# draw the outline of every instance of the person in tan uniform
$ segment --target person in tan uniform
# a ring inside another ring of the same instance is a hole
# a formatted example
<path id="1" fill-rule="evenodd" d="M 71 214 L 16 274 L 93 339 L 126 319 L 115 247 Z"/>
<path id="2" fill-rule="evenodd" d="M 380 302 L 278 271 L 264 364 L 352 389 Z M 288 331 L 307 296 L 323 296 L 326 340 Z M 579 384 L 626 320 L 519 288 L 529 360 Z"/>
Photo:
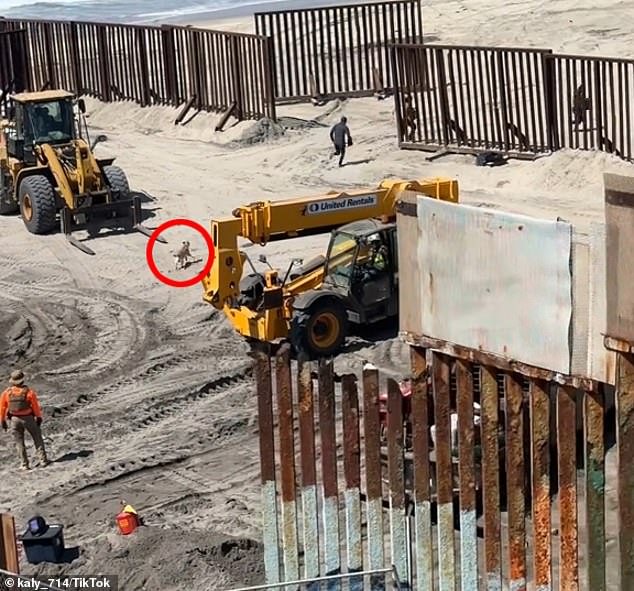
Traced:
<path id="1" fill-rule="evenodd" d="M 0 415 L 2 430 L 7 431 L 10 425 L 17 451 L 20 457 L 22 470 L 29 470 L 28 456 L 25 444 L 25 431 L 29 433 L 32 438 L 40 460 L 40 466 L 49 465 L 41 432 L 42 412 L 36 392 L 24 383 L 25 377 L 21 370 L 12 371 L 9 381 L 11 385 L 0 394 Z"/>

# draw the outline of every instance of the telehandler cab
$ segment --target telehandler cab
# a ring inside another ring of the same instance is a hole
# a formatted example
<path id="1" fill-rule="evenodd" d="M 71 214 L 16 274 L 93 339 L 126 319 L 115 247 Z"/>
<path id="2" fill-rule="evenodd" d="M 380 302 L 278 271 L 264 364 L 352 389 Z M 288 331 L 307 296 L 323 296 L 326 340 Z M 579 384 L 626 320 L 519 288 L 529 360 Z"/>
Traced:
<path id="1" fill-rule="evenodd" d="M 398 316 L 398 260 L 396 223 L 383 223 L 374 218 L 353 222 L 333 231 L 325 261 L 323 279 L 320 286 L 297 295 L 292 304 L 295 312 L 290 324 L 289 338 L 295 350 L 304 352 L 313 357 L 332 355 L 340 349 L 349 333 L 349 324 L 358 326 L 369 325 Z"/>
<path id="2" fill-rule="evenodd" d="M 141 225 L 141 208 L 139 195 L 131 192 L 124 170 L 113 164 L 114 159 L 96 159 L 93 153 L 95 145 L 106 138 L 100 135 L 90 146 L 87 127 L 84 117 L 85 105 L 83 100 L 64 90 L 48 90 L 37 92 L 27 92 L 11 95 L 6 118 L 0 121 L 0 214 L 5 215 L 19 212 L 28 231 L 35 234 L 48 234 L 56 228 L 59 213 L 61 229 L 71 244 L 88 254 L 95 255 L 93 251 L 70 235 L 73 230 L 85 227 L 98 216 L 132 219 L 133 227 L 150 237 L 150 230 Z"/>

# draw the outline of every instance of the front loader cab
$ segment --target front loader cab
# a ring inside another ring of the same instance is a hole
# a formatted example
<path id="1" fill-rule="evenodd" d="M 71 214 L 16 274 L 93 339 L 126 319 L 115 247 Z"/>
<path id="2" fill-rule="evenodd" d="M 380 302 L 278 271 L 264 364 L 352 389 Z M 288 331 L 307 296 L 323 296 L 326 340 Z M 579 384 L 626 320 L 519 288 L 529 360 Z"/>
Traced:
<path id="1" fill-rule="evenodd" d="M 36 164 L 37 160 L 34 148 L 39 145 L 48 144 L 55 146 L 69 144 L 77 138 L 77 129 L 74 112 L 73 94 L 64 91 L 42 91 L 44 92 L 22 93 L 12 96 L 9 111 L 9 118 L 10 122 L 7 128 L 7 147 L 9 155 L 28 166 Z"/>
<path id="2" fill-rule="evenodd" d="M 22 104 L 25 139 L 36 145 L 48 144 L 57 145 L 71 143 L 76 137 L 75 117 L 71 98 L 58 98 L 54 99 L 29 102 Z"/>

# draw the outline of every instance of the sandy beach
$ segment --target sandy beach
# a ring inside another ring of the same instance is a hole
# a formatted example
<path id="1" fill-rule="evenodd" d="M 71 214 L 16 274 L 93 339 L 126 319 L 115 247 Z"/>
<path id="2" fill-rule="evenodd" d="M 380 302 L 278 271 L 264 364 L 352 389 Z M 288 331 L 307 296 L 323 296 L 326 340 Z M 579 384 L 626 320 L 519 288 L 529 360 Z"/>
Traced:
<path id="1" fill-rule="evenodd" d="M 71 247 L 61 235 L 30 236 L 19 217 L 0 217 L 0 291 L 0 380 L 16 366 L 23 368 L 45 407 L 44 433 L 52 462 L 51 467 L 20 473 L 10 437 L 0 432 L 0 509 L 14 514 L 19 528 L 35 511 L 65 526 L 66 547 L 80 546 L 82 556 L 69 566 L 21 566 L 25 574 L 52 574 L 56 572 L 119 574 L 120 590 L 225 589 L 262 582 L 260 495 L 256 404 L 247 346 L 218 311 L 203 302 L 201 286 L 175 290 L 157 281 L 146 264 L 146 237 L 138 233 L 91 239 L 92 258 Z M 227 216 L 236 206 L 254 201 L 324 194 L 332 190 L 375 187 L 383 178 L 416 179 L 443 176 L 459 179 L 461 200 L 549 219 L 560 216 L 582 227 L 603 219 L 603 171 L 632 173 L 632 165 L 607 154 L 565 150 L 533 162 L 513 161 L 499 168 L 476 167 L 472 156 L 449 156 L 427 163 L 424 153 L 397 150 L 393 100 L 365 99 L 331 102 L 324 106 L 297 105 L 278 108 L 279 124 L 232 121 L 223 133 L 213 132 L 219 116 L 201 112 L 185 126 L 173 126 L 179 109 L 86 100 L 90 134 L 106 133 L 108 140 L 95 148 L 98 156 L 116 156 L 134 189 L 146 191 L 153 199 L 144 204 L 150 228 L 172 218 L 190 218 L 208 227 L 211 218 Z M 546 3 L 539 0 L 505 3 L 484 0 L 432 0 L 424 6 L 425 29 L 429 42 L 549 48 L 568 53 L 631 57 L 634 29 L 628 4 L 609 0 L 598 9 L 587 0 Z M 363 358 L 372 361 L 386 374 L 397 376 L 407 372 L 407 348 L 396 339 L 374 343 L 357 339 L 362 346 L 337 358 L 337 371 L 360 370 Z M 299 252 L 306 259 L 324 250 L 327 235 L 250 247 L 248 252 L 263 253 L 281 269 Z M 206 254 L 201 237 L 183 230 L 165 233 L 170 245 L 156 245 L 155 256 L 162 273 L 184 280 L 197 270 L 174 271 L 170 252 L 180 240 L 190 239 L 195 257 Z M 342 169 L 331 156 L 328 131 L 345 114 L 355 142 Z M 127 539 L 116 534 L 113 520 L 125 498 L 144 516 L 147 526 Z M 251 33 L 252 17 L 235 16 L 211 23 L 206 17 L 192 25 Z"/>

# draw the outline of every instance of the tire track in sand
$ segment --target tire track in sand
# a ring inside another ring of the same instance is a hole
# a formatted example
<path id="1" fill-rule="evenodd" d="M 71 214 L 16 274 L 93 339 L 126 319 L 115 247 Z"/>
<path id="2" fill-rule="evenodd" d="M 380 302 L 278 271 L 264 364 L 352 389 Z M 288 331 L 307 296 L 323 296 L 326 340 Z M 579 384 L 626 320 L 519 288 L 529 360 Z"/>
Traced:
<path id="1" fill-rule="evenodd" d="M 114 366 L 120 368 L 130 364 L 121 363 L 134 357 L 131 355 L 137 350 L 144 350 L 148 339 L 148 331 L 144 323 L 137 318 L 144 313 L 139 313 L 126 299 L 111 292 L 96 294 L 92 292 L 88 293 L 78 288 L 64 289 L 64 297 L 71 297 L 76 300 L 76 309 L 88 319 L 96 332 L 93 349 L 88 357 L 60 367 L 48 370 L 43 374 L 55 376 L 82 373 L 89 377 L 97 377 L 111 371 Z M 7 291 L 7 299 L 17 302 L 41 297 L 44 304 L 59 297 L 60 289 L 36 284 L 28 286 L 21 284 L 16 285 L 0 279 L 0 290 Z M 99 308 L 95 311 L 95 304 L 99 304 Z M 33 308 L 32 300 L 29 305 Z"/>

